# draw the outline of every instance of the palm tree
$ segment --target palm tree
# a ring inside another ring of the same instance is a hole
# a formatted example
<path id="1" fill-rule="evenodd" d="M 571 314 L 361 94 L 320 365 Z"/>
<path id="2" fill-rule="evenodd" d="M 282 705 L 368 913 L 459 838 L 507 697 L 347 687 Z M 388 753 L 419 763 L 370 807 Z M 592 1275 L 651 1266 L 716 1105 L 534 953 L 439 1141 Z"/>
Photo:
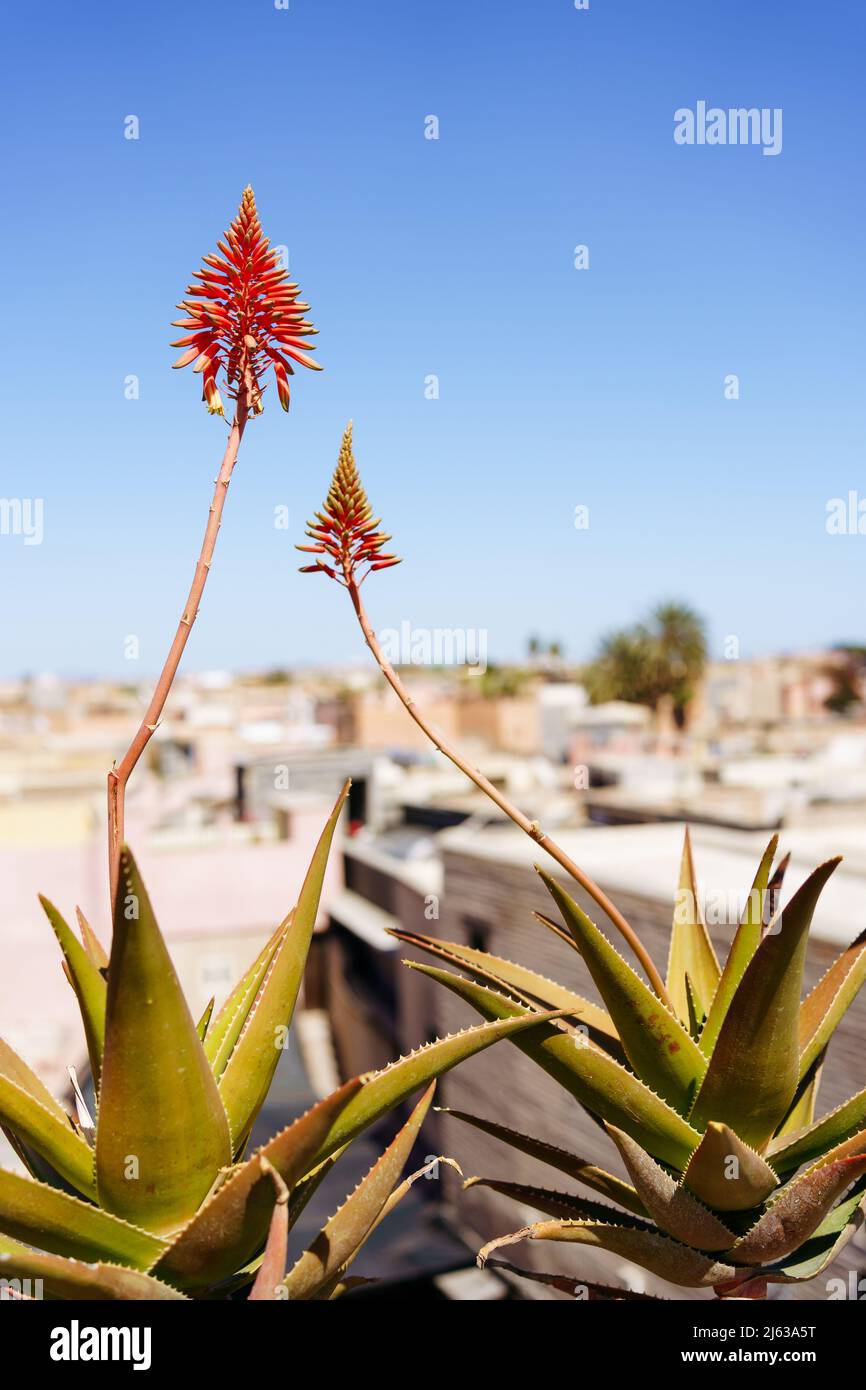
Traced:
<path id="1" fill-rule="evenodd" d="M 672 696 L 674 720 L 679 728 L 684 726 L 686 706 L 694 696 L 694 690 L 706 664 L 707 652 L 704 622 L 698 614 L 686 604 L 668 601 L 658 605 L 652 615 L 652 643 L 660 669 L 659 676 L 664 688 L 662 693 Z"/>
<path id="2" fill-rule="evenodd" d="M 683 727 L 686 709 L 705 664 L 707 655 L 704 622 L 696 612 L 683 603 L 668 601 L 658 605 L 644 622 L 609 634 L 602 639 L 598 655 L 583 676 L 593 702 L 617 699 L 656 707 L 663 696 L 672 698 L 674 719 L 678 727 Z"/>

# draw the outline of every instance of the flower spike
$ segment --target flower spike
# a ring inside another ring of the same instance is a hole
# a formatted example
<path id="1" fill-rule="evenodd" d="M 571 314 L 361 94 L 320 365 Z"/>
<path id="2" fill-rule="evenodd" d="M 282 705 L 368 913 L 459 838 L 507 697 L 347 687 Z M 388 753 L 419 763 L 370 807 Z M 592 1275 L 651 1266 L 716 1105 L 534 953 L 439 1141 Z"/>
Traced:
<path id="1" fill-rule="evenodd" d="M 345 586 L 361 584 L 370 572 L 391 567 L 401 562 L 399 557 L 381 550 L 391 537 L 378 529 L 381 520 L 374 516 L 355 463 L 352 442 L 352 422 L 349 422 L 343 436 L 338 460 L 323 511 L 315 513 L 315 520 L 309 523 L 306 534 L 315 544 L 295 546 L 300 551 L 318 556 L 329 556 L 332 563 L 320 558 L 313 564 L 301 567 L 301 573 L 323 572 Z"/>
<path id="2" fill-rule="evenodd" d="M 299 285 L 290 281 L 268 239 L 263 236 L 252 188 L 246 187 L 238 213 L 218 247 L 219 253 L 203 257 L 203 269 L 194 274 L 197 282 L 187 287 L 189 297 L 178 306 L 187 316 L 172 323 L 188 333 L 171 345 L 186 349 L 173 365 L 178 369 L 194 362 L 194 372 L 202 375 L 203 398 L 210 414 L 225 414 L 216 378 L 222 372 L 228 394 L 235 399 L 243 386 L 248 408 L 254 415 L 263 412 L 262 376 L 272 367 L 282 408 L 288 412 L 290 401 L 288 377 L 295 372 L 290 359 L 312 369 L 322 369 L 302 348 L 313 349 L 303 341 L 318 331 L 304 316 L 310 305 L 298 301 Z"/>

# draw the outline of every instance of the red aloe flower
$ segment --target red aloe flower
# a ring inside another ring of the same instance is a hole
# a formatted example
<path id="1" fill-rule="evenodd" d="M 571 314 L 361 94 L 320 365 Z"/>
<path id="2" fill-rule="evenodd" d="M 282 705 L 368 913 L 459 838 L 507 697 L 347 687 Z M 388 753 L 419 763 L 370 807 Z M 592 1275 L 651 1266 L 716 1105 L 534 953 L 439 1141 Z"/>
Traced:
<path id="1" fill-rule="evenodd" d="M 315 520 L 309 523 L 306 534 L 315 544 L 295 546 L 300 551 L 317 555 L 328 555 L 334 564 L 319 559 L 313 564 L 301 568 L 301 573 L 322 572 L 348 587 L 360 585 L 369 573 L 401 563 L 398 557 L 383 552 L 382 548 L 392 537 L 378 530 L 380 519 L 373 517 L 373 512 L 356 467 L 352 445 L 352 425 L 350 421 L 344 433 L 337 464 L 323 511 L 315 513 Z M 363 571 L 359 579 L 357 570 Z"/>
<path id="2" fill-rule="evenodd" d="M 290 401 L 288 377 L 295 371 L 288 358 L 315 370 L 322 368 L 303 351 L 304 339 L 318 332 L 304 316 L 310 305 L 298 301 L 299 288 L 279 265 L 279 257 L 262 233 L 252 188 L 245 188 L 238 213 L 217 249 L 221 254 L 204 256 L 203 269 L 194 274 L 200 284 L 189 285 L 186 293 L 192 297 L 178 305 L 189 316 L 172 324 L 190 332 L 171 346 L 187 349 L 173 365 L 178 369 L 195 361 L 194 371 L 203 375 L 203 398 L 210 414 L 224 414 L 216 377 L 222 371 L 229 396 L 236 399 L 243 386 L 248 407 L 256 414 L 263 410 L 261 377 L 272 366 L 282 407 L 288 412 Z"/>

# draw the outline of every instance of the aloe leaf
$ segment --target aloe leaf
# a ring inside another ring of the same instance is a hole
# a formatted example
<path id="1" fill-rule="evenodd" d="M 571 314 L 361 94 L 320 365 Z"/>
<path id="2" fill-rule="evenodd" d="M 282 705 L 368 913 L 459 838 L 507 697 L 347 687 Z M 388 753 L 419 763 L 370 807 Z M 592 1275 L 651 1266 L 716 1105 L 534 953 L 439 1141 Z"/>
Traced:
<path id="1" fill-rule="evenodd" d="M 603 934 L 558 883 L 547 873 L 539 871 L 543 881 L 556 902 L 607 1007 L 632 1067 L 647 1085 L 677 1110 L 687 1113 L 706 1067 L 706 1060 L 698 1046 L 680 1022 L 630 967 Z"/>
<path id="2" fill-rule="evenodd" d="M 80 908 L 76 906 L 76 915 L 82 940 L 86 951 L 90 959 L 99 971 L 107 970 L 109 957 Z"/>
<path id="3" fill-rule="evenodd" d="M 431 1174 L 441 1163 L 450 1166 L 462 1177 L 462 1171 L 454 1159 L 441 1155 L 432 1159 L 402 1180 L 392 1192 L 363 1238 L 340 1268 L 338 1274 L 325 1284 L 315 1296 L 317 1300 L 334 1299 L 355 1288 L 379 1282 L 377 1280 L 358 1277 L 346 1278 L 346 1273 L 375 1231 L 390 1215 L 418 1180 Z"/>
<path id="4" fill-rule="evenodd" d="M 814 1278 L 832 1264 L 840 1252 L 862 1226 L 866 1217 L 866 1178 L 861 1178 L 850 1193 L 825 1217 L 812 1237 L 790 1256 L 778 1262 L 768 1274 L 770 1281 L 778 1283 L 802 1283 Z"/>
<path id="5" fill-rule="evenodd" d="M 842 1018 L 866 979 L 866 929 L 856 939 L 837 959 L 802 1003 L 799 1016 L 800 1076 L 804 1076 L 818 1055 L 822 1053 Z"/>
<path id="6" fill-rule="evenodd" d="M 843 1157 L 817 1165 L 794 1179 L 784 1187 L 751 1229 L 738 1239 L 729 1251 L 730 1259 L 746 1265 L 765 1265 L 775 1263 L 799 1249 L 815 1231 L 824 1217 L 849 1187 L 866 1173 L 866 1153 Z"/>
<path id="7" fill-rule="evenodd" d="M 745 1144 L 728 1126 L 711 1121 L 683 1175 L 683 1183 L 707 1205 L 719 1211 L 738 1211 L 747 1210 L 761 1204 L 778 1185 L 779 1179 L 768 1161 Z"/>
<path id="8" fill-rule="evenodd" d="M 721 973 L 720 967 L 701 912 L 690 834 L 687 826 L 685 832 L 678 891 L 673 920 L 666 983 L 668 994 L 680 1019 L 688 1026 L 690 1015 L 687 975 L 691 982 L 694 999 L 700 1002 L 701 1012 L 705 1011 L 716 990 Z"/>
<path id="9" fill-rule="evenodd" d="M 229 1128 L 213 1076 L 132 855 L 125 845 L 121 852 L 119 887 L 109 970 L 105 1044 L 96 1144 L 96 1173 L 100 1203 L 111 1212 L 158 1234 L 175 1229 L 197 1209 L 219 1172 L 231 1159 Z"/>
<path id="10" fill-rule="evenodd" d="M 165 1251 L 153 1273 L 183 1287 L 212 1285 L 230 1277 L 254 1257 L 268 1231 L 276 1194 L 271 1170 L 292 1190 L 313 1165 L 317 1151 L 349 1100 L 358 1092 L 361 1083 L 355 1078 L 321 1101 L 264 1145 L 258 1152 L 234 1170 L 198 1210 Z"/>
<path id="11" fill-rule="evenodd" d="M 634 1188 L 620 1179 L 582 1158 L 560 1148 L 493 1122 L 442 1106 L 440 1112 L 466 1123 L 524 1153 L 564 1173 L 640 1217 L 645 1217 L 647 1213 Z"/>
<path id="12" fill-rule="evenodd" d="M 487 1260 L 487 1267 L 495 1269 L 547 1285 L 582 1301 L 667 1301 L 654 1295 L 637 1292 L 616 1286 L 602 1285 L 558 1274 L 550 1274 L 532 1270 L 523 1269 L 508 1262 L 499 1260 Z"/>
<path id="13" fill-rule="evenodd" d="M 557 1012 L 538 1014 L 526 1012 L 517 1017 L 508 1017 L 464 1030 L 423 1046 L 412 1053 L 365 1077 L 358 1093 L 352 1097 L 329 1131 L 316 1156 L 316 1163 L 322 1162 L 418 1089 L 457 1065 L 503 1039 L 511 1039 L 521 1032 L 544 1028 L 549 1020 L 560 1016 Z"/>
<path id="14" fill-rule="evenodd" d="M 258 994 L 262 982 L 291 921 L 291 913 L 278 927 L 211 1022 L 204 1043 L 205 1053 L 218 1079 L 221 1075 Z"/>
<path id="15" fill-rule="evenodd" d="M 537 1223 L 491 1242 L 478 1254 L 479 1263 L 483 1263 L 492 1250 L 525 1239 L 562 1241 L 580 1243 L 608 1251 L 643 1267 L 669 1282 L 688 1287 L 710 1287 L 735 1280 L 740 1271 L 736 1268 L 652 1231 L 590 1222 L 551 1220 Z"/>
<path id="16" fill-rule="evenodd" d="M 14 1238 L 56 1254 L 72 1256 L 87 1261 L 105 1260 L 144 1269 L 150 1265 L 163 1247 L 163 1243 L 151 1235 L 75 1197 L 21 1175 L 0 1170 L 0 1231 Z"/>
<path id="17" fill-rule="evenodd" d="M 826 1047 L 815 1058 L 809 1068 L 801 1077 L 790 1109 L 776 1131 L 774 1141 L 783 1136 L 795 1134 L 811 1125 L 814 1120 L 814 1115 L 826 1051 Z"/>
<path id="18" fill-rule="evenodd" d="M 23 1090 L 64 1124 L 69 1125 L 69 1116 L 37 1075 L 12 1048 L 0 1037 L 0 1078 L 5 1078 Z"/>
<path id="19" fill-rule="evenodd" d="M 767 1155 L 768 1162 L 779 1173 L 789 1172 L 803 1164 L 821 1156 L 830 1149 L 856 1134 L 866 1126 L 866 1088 L 824 1116 L 816 1123 L 790 1138 L 773 1140 L 768 1148 Z"/>
<path id="20" fill-rule="evenodd" d="M 479 1176 L 472 1176 L 464 1182 L 464 1190 L 479 1187 L 490 1189 L 510 1198 L 521 1204 L 550 1216 L 565 1219 L 585 1219 L 652 1229 L 645 1220 L 637 1221 L 633 1216 L 617 1211 L 603 1203 L 594 1202 L 575 1194 L 510 1181 Z"/>
<path id="21" fill-rule="evenodd" d="M 579 955 L 579 950 L 574 940 L 568 932 L 561 926 L 545 914 L 533 909 L 532 915 L 540 924 L 544 926 L 569 947 L 569 949 Z"/>
<path id="22" fill-rule="evenodd" d="M 69 1119 L 55 1103 L 50 1108 L 6 1076 L 0 1074 L 0 1124 L 12 1131 L 20 1142 L 30 1147 L 43 1157 L 64 1180 L 85 1195 L 94 1195 L 93 1153 L 82 1137 L 75 1132 Z"/>
<path id="23" fill-rule="evenodd" d="M 698 997 L 690 976 L 687 971 L 684 978 L 687 1003 L 688 1025 L 690 1036 L 698 1043 L 706 1016 L 705 1007 Z"/>
<path id="24" fill-rule="evenodd" d="M 618 1148 L 640 1199 L 657 1225 L 665 1232 L 686 1245 L 708 1251 L 728 1251 L 736 1236 L 685 1188 L 677 1184 L 661 1166 L 626 1133 L 609 1124 L 605 1126 Z"/>
<path id="25" fill-rule="evenodd" d="M 760 863 L 739 925 L 717 986 L 709 1005 L 707 1017 L 700 1039 L 700 1047 L 706 1057 L 711 1055 L 732 999 L 743 976 L 762 939 L 764 909 L 766 904 L 772 863 L 778 844 L 778 836 L 774 835 L 770 841 Z"/>
<path id="26" fill-rule="evenodd" d="M 229 1121 L 235 1154 L 241 1151 L 267 1094 L 287 1037 L 302 979 L 318 912 L 320 898 L 332 840 L 350 785 L 348 781 L 343 788 L 319 840 L 302 887 L 292 920 L 278 946 L 258 997 L 219 1080 L 219 1090 Z"/>
<path id="27" fill-rule="evenodd" d="M 345 1152 L 348 1145 L 344 1145 L 322 1162 L 317 1164 L 291 1191 L 289 1210 L 289 1227 L 293 1228 L 300 1216 L 319 1187 Z"/>
<path id="28" fill-rule="evenodd" d="M 92 1264 L 31 1250 L 19 1242 L 0 1236 L 0 1278 L 38 1279 L 43 1281 L 44 1289 L 52 1298 L 71 1300 L 170 1300 L 185 1299 L 183 1294 L 140 1271 L 108 1263 L 99 1262 Z"/>
<path id="29" fill-rule="evenodd" d="M 260 1159 L 261 1166 L 272 1180 L 275 1190 L 275 1199 L 265 1248 L 258 1273 L 248 1296 L 249 1301 L 275 1301 L 282 1295 L 282 1282 L 286 1273 L 289 1226 L 289 1190 L 277 1171 L 264 1159 Z"/>
<path id="30" fill-rule="evenodd" d="M 340 1208 L 328 1221 L 307 1251 L 301 1256 L 284 1281 L 289 1300 L 311 1300 L 342 1271 L 365 1238 L 391 1195 L 413 1147 L 432 1100 L 434 1085 L 430 1085 L 397 1136 Z"/>
<path id="31" fill-rule="evenodd" d="M 105 979 L 61 915 L 48 899 L 40 894 L 39 900 L 56 936 L 64 956 L 70 981 L 77 998 L 82 1018 L 92 1073 L 97 1090 L 99 1085 L 104 1043 L 107 986 Z"/>
<path id="32" fill-rule="evenodd" d="M 199 1037 L 200 1041 L 204 1042 L 212 1016 L 215 1004 L 215 997 L 212 996 L 205 1008 L 196 1026 L 196 1030 Z"/>
<path id="33" fill-rule="evenodd" d="M 754 1148 L 724 1122 L 710 1121 L 682 1176 L 682 1181 L 706 1205 L 722 1212 L 747 1210 L 760 1204 L 779 1185 L 780 1179 L 762 1152 Z"/>
<path id="34" fill-rule="evenodd" d="M 781 858 L 773 872 L 768 884 L 766 896 L 762 923 L 765 928 L 770 925 L 773 917 L 777 915 L 783 885 L 787 870 L 790 864 L 791 855 L 789 851 Z"/>
<path id="35" fill-rule="evenodd" d="M 678 1168 L 683 1168 L 700 1140 L 699 1132 L 640 1080 L 595 1046 L 583 1034 L 564 1031 L 557 1027 L 544 1024 L 535 1033 L 514 1037 L 513 1042 L 570 1093 L 591 1113 L 618 1125 L 659 1158 Z M 445 985 L 488 1018 L 510 1019 L 531 1018 L 522 1007 L 501 994 L 436 968 L 406 962 L 413 968 Z"/>
<path id="36" fill-rule="evenodd" d="M 609 1014 L 597 1005 L 555 982 L 510 961 L 464 945 L 398 929 L 389 929 L 389 934 L 410 945 L 446 960 L 496 987 L 505 987 L 530 1008 L 538 1004 L 547 1009 L 565 1009 L 577 1019 L 613 1043 L 618 1044 L 619 1040 L 614 1024 Z"/>
<path id="37" fill-rule="evenodd" d="M 796 1092 L 799 1074 L 798 1013 L 808 932 L 820 891 L 840 860 L 834 858 L 816 869 L 804 883 L 770 929 L 750 961 L 727 1010 L 691 1118 L 700 1129 L 711 1119 L 728 1124 L 745 1142 L 759 1149 L 764 1147 L 787 1112 Z"/>

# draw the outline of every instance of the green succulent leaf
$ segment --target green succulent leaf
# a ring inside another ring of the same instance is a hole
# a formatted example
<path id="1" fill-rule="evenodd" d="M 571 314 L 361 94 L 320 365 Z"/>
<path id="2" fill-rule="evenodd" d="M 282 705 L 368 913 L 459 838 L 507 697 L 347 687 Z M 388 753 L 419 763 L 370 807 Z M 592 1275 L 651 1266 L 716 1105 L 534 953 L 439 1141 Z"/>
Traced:
<path id="1" fill-rule="evenodd" d="M 799 1077 L 798 1014 L 808 931 L 820 892 L 840 860 L 832 859 L 814 871 L 775 920 L 747 966 L 728 1008 L 690 1119 L 701 1130 L 711 1119 L 728 1124 L 745 1142 L 759 1149 L 766 1145 L 794 1099 Z"/>
<path id="2" fill-rule="evenodd" d="M 749 1265 L 766 1265 L 774 1263 L 795 1252 L 816 1230 L 825 1216 L 849 1187 L 866 1173 L 866 1154 L 860 1153 L 819 1164 L 794 1179 L 784 1187 L 751 1229 L 730 1248 L 729 1257 L 738 1263 Z"/>
<path id="3" fill-rule="evenodd" d="M 680 1022 L 631 968 L 580 907 L 549 874 L 538 872 L 555 901 L 606 1004 L 632 1068 L 649 1087 L 681 1113 L 687 1114 L 706 1067 L 706 1060 L 697 1044 Z"/>
<path id="4" fill-rule="evenodd" d="M 707 1205 L 718 1211 L 737 1211 L 748 1210 L 761 1204 L 778 1185 L 779 1179 L 767 1161 L 746 1144 L 724 1123 L 710 1122 L 683 1175 L 683 1183 Z"/>
<path id="5" fill-rule="evenodd" d="M 390 929 L 389 934 L 408 944 L 460 967 L 478 979 L 507 990 L 529 1007 L 539 1005 L 548 1009 L 563 1009 L 621 1050 L 615 1026 L 609 1014 L 597 1005 L 555 982 L 510 961 L 461 944 L 402 930 Z"/>
<path id="6" fill-rule="evenodd" d="M 94 1195 L 93 1153 L 86 1142 L 73 1128 L 69 1119 L 52 1098 L 50 1106 L 8 1076 L 0 1074 L 0 1123 L 14 1134 L 19 1142 L 31 1148 L 51 1165 L 52 1169 L 74 1188 L 88 1196 Z"/>
<path id="7" fill-rule="evenodd" d="M 800 1066 L 800 1078 L 804 1077 L 815 1060 L 825 1049 L 836 1028 L 866 979 L 866 929 L 856 939 L 837 959 L 802 1003 L 799 1016 Z"/>
<path id="8" fill-rule="evenodd" d="M 717 986 L 709 1005 L 707 1017 L 700 1039 L 700 1047 L 706 1057 L 711 1055 L 729 1007 L 740 982 L 762 939 L 764 911 L 766 905 L 772 864 L 778 845 L 778 836 L 774 835 L 770 841 L 760 863 L 739 925 Z"/>
<path id="9" fill-rule="evenodd" d="M 267 1094 L 287 1037 L 302 980 L 317 915 L 331 843 L 350 785 L 348 781 L 343 788 L 319 840 L 302 887 L 292 920 L 277 948 L 258 996 L 219 1081 L 219 1090 L 230 1124 L 234 1153 L 241 1152 Z"/>
<path id="10" fill-rule="evenodd" d="M 231 1148 L 228 1123 L 213 1076 L 132 855 L 125 845 L 121 850 L 120 878 L 109 972 L 105 1044 L 96 1141 L 96 1173 L 100 1203 L 111 1212 L 156 1233 L 170 1232 L 189 1218 L 206 1195 L 220 1169 L 231 1161 Z"/>
<path id="11" fill-rule="evenodd" d="M 677 1184 L 667 1172 L 627 1134 L 608 1123 L 606 1128 L 617 1146 L 637 1192 L 649 1213 L 660 1229 L 686 1245 L 708 1251 L 724 1251 L 729 1249 L 735 1240 L 734 1233 L 725 1226 L 683 1186 Z"/>
<path id="12" fill-rule="evenodd" d="M 742 1271 L 653 1231 L 594 1222 L 552 1220 L 538 1223 L 491 1242 L 479 1254 L 479 1263 L 483 1263 L 493 1250 L 524 1239 L 561 1241 L 581 1243 L 613 1253 L 624 1259 L 640 1265 L 656 1275 L 673 1283 L 689 1287 L 709 1287 L 734 1281 Z"/>
<path id="13" fill-rule="evenodd" d="M 592 1220 L 652 1229 L 648 1222 L 636 1219 L 604 1204 L 585 1199 L 578 1195 L 535 1186 L 480 1176 L 474 1176 L 464 1181 L 464 1191 L 476 1187 L 484 1187 L 508 1197 L 523 1205 L 553 1217 L 568 1219 Z"/>
<path id="14" fill-rule="evenodd" d="M 76 906 L 76 915 L 82 940 L 88 956 L 97 969 L 101 971 L 107 970 L 109 957 L 80 908 Z"/>
<path id="15" fill-rule="evenodd" d="M 291 921 L 291 913 L 278 927 L 211 1022 L 204 1040 L 204 1051 L 218 1079 L 222 1074 L 255 1001 L 264 978 Z"/>
<path id="16" fill-rule="evenodd" d="M 702 1017 L 714 995 L 722 973 L 701 912 L 690 834 L 687 826 L 685 832 L 678 890 L 673 919 L 666 983 L 668 994 L 679 1017 L 685 1025 L 690 1026 L 690 1000 L 687 979 L 691 982 L 692 1007 L 697 1003 Z"/>
<path id="17" fill-rule="evenodd" d="M 811 1238 L 789 1257 L 778 1262 L 768 1274 L 770 1281 L 776 1283 L 801 1283 L 814 1278 L 828 1267 L 863 1224 L 866 1213 L 866 1178 L 861 1178 L 850 1193 L 825 1217 Z"/>
<path id="18" fill-rule="evenodd" d="M 700 1140 L 700 1135 L 689 1123 L 635 1076 L 591 1043 L 585 1035 L 547 1024 L 512 1041 L 546 1071 L 590 1112 L 623 1128 L 656 1156 L 678 1168 L 683 1168 Z M 526 1019 L 532 1017 L 522 1006 L 494 991 L 437 968 L 406 962 L 413 968 L 446 986 L 489 1019 Z"/>
<path id="19" fill-rule="evenodd" d="M 312 1299 L 341 1274 L 377 1219 L 392 1193 L 413 1147 L 432 1100 L 434 1085 L 430 1085 L 397 1136 L 337 1212 L 328 1221 L 307 1251 L 301 1256 L 283 1282 L 292 1301 Z"/>
<path id="20" fill-rule="evenodd" d="M 252 1260 L 266 1236 L 277 1193 L 271 1173 L 275 1172 L 285 1186 L 292 1190 L 311 1169 L 318 1149 L 348 1102 L 361 1087 L 357 1079 L 350 1081 L 294 1121 L 243 1164 L 236 1168 L 206 1201 L 166 1249 L 153 1273 L 185 1288 L 219 1284 Z"/>
<path id="21" fill-rule="evenodd" d="M 316 1156 L 316 1163 L 321 1163 L 417 1090 L 463 1061 L 503 1039 L 512 1039 L 518 1034 L 545 1027 L 548 1021 L 560 1014 L 525 1012 L 516 1017 L 507 1017 L 456 1033 L 426 1045 L 377 1072 L 365 1076 L 360 1090 L 349 1101 L 331 1127 Z"/>
<path id="22" fill-rule="evenodd" d="M 767 1151 L 768 1162 L 778 1173 L 787 1173 L 808 1162 L 821 1157 L 829 1150 L 856 1135 L 866 1127 L 866 1088 L 806 1129 L 790 1138 L 780 1138 L 773 1141 Z"/>
<path id="23" fill-rule="evenodd" d="M 774 1142 L 782 1136 L 795 1134 L 811 1125 L 814 1120 L 814 1115 L 826 1052 L 825 1048 L 816 1057 L 809 1068 L 801 1077 L 792 1104 L 785 1118 L 777 1128 L 774 1138 Z"/>
<path id="24" fill-rule="evenodd" d="M 213 1013 L 216 998 L 212 996 L 205 1008 L 196 1026 L 196 1030 L 200 1040 L 204 1042 Z"/>
<path id="25" fill-rule="evenodd" d="M 104 976 L 85 950 L 61 915 L 48 899 L 40 895 L 39 900 L 56 936 L 64 956 L 68 977 L 77 998 L 82 1018 L 94 1084 L 99 1087 L 104 1041 L 107 985 Z"/>
<path id="26" fill-rule="evenodd" d="M 466 1123 L 524 1153 L 564 1173 L 639 1217 L 645 1217 L 647 1213 L 634 1188 L 620 1179 L 582 1158 L 562 1149 L 494 1122 L 442 1106 L 440 1112 Z"/>
<path id="27" fill-rule="evenodd" d="M 71 1300 L 175 1300 L 185 1298 L 183 1294 L 140 1271 L 107 1263 L 87 1263 L 29 1249 L 23 1244 L 0 1235 L 0 1277 L 7 1279 L 41 1279 L 49 1297 Z"/>
<path id="28" fill-rule="evenodd" d="M 690 976 L 687 971 L 684 976 L 688 1018 L 687 1022 L 690 1035 L 695 1041 L 699 1042 L 706 1016 L 705 1007 L 698 997 Z"/>
<path id="29" fill-rule="evenodd" d="M 505 1261 L 490 1260 L 486 1262 L 489 1267 L 547 1285 L 582 1301 L 667 1301 L 656 1296 L 637 1292 L 617 1286 L 603 1285 L 558 1274 L 552 1274 L 523 1269 Z"/>
<path id="30" fill-rule="evenodd" d="M 38 1076 L 28 1066 L 9 1044 L 0 1037 L 0 1077 L 9 1080 L 24 1091 L 68 1127 L 70 1122 L 67 1114 Z"/>
<path id="31" fill-rule="evenodd" d="M 317 1299 L 333 1299 L 354 1288 L 376 1283 L 375 1279 L 359 1278 L 357 1277 L 346 1279 L 346 1272 L 357 1257 L 373 1233 L 389 1216 L 418 1180 L 431 1174 L 439 1164 L 446 1164 L 453 1168 L 462 1176 L 461 1170 L 454 1160 L 443 1156 L 434 1158 L 408 1176 L 394 1189 L 360 1243 L 341 1267 L 339 1275 L 328 1284 L 325 1284 L 316 1296 Z"/>
<path id="32" fill-rule="evenodd" d="M 102 1260 L 147 1269 L 163 1248 L 163 1243 L 153 1236 L 73 1196 L 18 1174 L 0 1170 L 0 1232 L 50 1252 L 92 1262 Z"/>

